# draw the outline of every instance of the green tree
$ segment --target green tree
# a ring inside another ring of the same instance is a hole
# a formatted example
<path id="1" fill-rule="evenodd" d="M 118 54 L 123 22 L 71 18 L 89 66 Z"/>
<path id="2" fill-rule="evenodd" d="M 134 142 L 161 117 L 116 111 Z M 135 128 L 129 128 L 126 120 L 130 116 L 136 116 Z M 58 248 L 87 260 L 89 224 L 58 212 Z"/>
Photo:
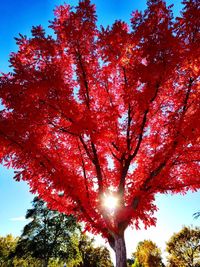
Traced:
<path id="1" fill-rule="evenodd" d="M 167 243 L 167 245 L 166 249 L 169 254 L 168 261 L 168 266 L 171 267 L 200 267 L 200 228 L 198 227 L 193 228 L 191 227 L 183 227 L 183 229 L 173 235 Z"/>
<path id="2" fill-rule="evenodd" d="M 145 240 L 141 242 L 140 241 L 136 249 L 136 251 L 133 255 L 136 260 L 133 266 L 136 267 L 160 267 L 164 266 L 162 262 L 161 251 L 157 246 L 155 243 L 150 240 Z"/>
<path id="3" fill-rule="evenodd" d="M 41 260 L 34 258 L 30 256 L 26 256 L 26 258 L 20 258 L 16 256 L 15 257 L 11 259 L 11 265 L 9 266 L 14 267 L 36 267 L 41 266 Z M 8 267 L 8 265 L 4 265 L 7 267 Z"/>
<path id="4" fill-rule="evenodd" d="M 18 237 L 14 237 L 10 234 L 4 237 L 0 237 L 0 266 L 3 267 L 36 267 L 41 266 L 40 261 L 28 255 L 27 254 L 25 258 L 20 258 L 15 255 L 15 250 L 19 239 Z"/>
<path id="5" fill-rule="evenodd" d="M 75 259 L 80 260 L 78 248 L 77 243 L 77 235 L 80 228 L 76 222 L 75 218 L 72 216 L 67 216 L 59 212 L 50 210 L 43 201 L 35 197 L 33 201 L 33 208 L 27 211 L 26 218 L 32 220 L 24 228 L 21 236 L 19 239 L 14 255 L 15 256 L 26 258 L 31 256 L 42 261 L 41 266 L 48 266 L 50 259 L 59 259 L 67 262 Z"/>
<path id="6" fill-rule="evenodd" d="M 14 237 L 10 234 L 4 237 L 0 237 L 0 266 L 3 267 L 5 266 L 6 267 L 10 265 L 11 263 L 10 259 L 9 258 L 10 254 L 14 251 L 17 243 L 17 238 Z"/>
<path id="7" fill-rule="evenodd" d="M 94 239 L 89 238 L 87 235 L 83 234 L 84 235 L 81 235 L 79 243 L 79 249 L 81 254 L 82 262 L 77 266 L 82 267 L 112 267 L 113 265 L 111 260 L 109 251 L 106 247 L 102 246 L 95 247 L 94 244 Z"/>

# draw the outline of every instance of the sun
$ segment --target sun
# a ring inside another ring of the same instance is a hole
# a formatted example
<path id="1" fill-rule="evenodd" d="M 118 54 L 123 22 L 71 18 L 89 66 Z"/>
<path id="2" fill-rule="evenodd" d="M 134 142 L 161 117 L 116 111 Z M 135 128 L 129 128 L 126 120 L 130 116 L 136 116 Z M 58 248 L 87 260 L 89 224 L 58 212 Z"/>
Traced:
<path id="1" fill-rule="evenodd" d="M 117 208 L 118 204 L 118 198 L 116 196 L 110 195 L 104 195 L 103 201 L 103 205 L 108 209 L 113 211 L 114 210 Z"/>

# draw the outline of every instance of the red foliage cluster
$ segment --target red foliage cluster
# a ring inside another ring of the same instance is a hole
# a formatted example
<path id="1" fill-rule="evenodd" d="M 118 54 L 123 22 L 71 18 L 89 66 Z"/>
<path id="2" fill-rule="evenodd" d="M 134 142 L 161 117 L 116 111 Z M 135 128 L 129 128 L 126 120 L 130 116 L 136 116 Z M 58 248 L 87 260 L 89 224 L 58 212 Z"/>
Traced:
<path id="1" fill-rule="evenodd" d="M 97 29 L 95 9 L 89 0 L 84 0 L 73 10 L 66 4 L 55 9 L 55 18 L 50 27 L 55 31 L 55 37 L 47 36 L 41 26 L 33 27 L 31 39 L 21 35 L 17 40 L 19 51 L 11 55 L 10 61 L 14 72 L 0 76 L 0 97 L 5 108 L 0 115 L 0 158 L 3 163 L 16 169 L 15 179 L 28 181 L 32 191 L 38 193 L 52 208 L 68 214 L 73 214 L 81 221 L 85 221 L 87 229 L 100 233 L 105 237 L 122 232 L 130 223 L 138 224 L 140 220 L 147 226 L 155 224 L 153 214 L 156 209 L 154 202 L 155 193 L 177 193 L 200 189 L 200 90 L 199 86 L 200 62 L 200 4 L 198 0 L 185 0 L 181 18 L 173 20 L 171 9 L 161 0 L 148 1 L 147 10 L 143 13 L 137 12 L 133 13 L 130 28 L 123 21 L 117 21 L 110 27 Z M 116 194 L 119 200 L 118 206 L 112 214 L 107 211 L 102 202 L 103 194 Z"/>

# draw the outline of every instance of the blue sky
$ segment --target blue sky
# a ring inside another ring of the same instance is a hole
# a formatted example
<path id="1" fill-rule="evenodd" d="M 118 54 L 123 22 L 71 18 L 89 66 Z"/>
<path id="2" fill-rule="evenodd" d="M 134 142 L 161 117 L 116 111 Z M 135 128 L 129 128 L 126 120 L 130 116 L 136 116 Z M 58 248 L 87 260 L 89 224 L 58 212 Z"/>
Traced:
<path id="1" fill-rule="evenodd" d="M 20 33 L 30 35 L 30 30 L 32 25 L 42 25 L 47 29 L 49 20 L 53 19 L 53 8 L 57 5 L 62 4 L 64 1 L 58 0 L 7 0 L 1 2 L 0 9 L 1 18 L 0 31 L 0 71 L 6 72 L 9 71 L 8 57 L 11 52 L 16 50 L 14 38 Z M 200 209 L 200 192 L 194 194 L 190 193 L 184 196 L 158 196 L 156 202 L 159 208 L 157 215 L 158 220 L 157 227 L 149 229 L 146 231 L 142 230 L 137 232 L 128 230 L 126 236 L 128 254 L 133 251 L 138 241 L 148 238 L 152 239 L 160 246 L 164 248 L 165 243 L 173 232 L 179 231 L 182 225 L 200 225 L 200 220 L 194 220 L 192 214 Z M 1 166 L 0 171 L 0 235 L 11 233 L 15 235 L 19 235 L 25 223 L 23 219 L 27 209 L 31 207 L 30 201 L 34 198 L 29 192 L 28 187 L 24 182 L 15 182 L 12 178 L 13 174 L 13 170 L 8 170 Z M 112 23 L 117 19 L 121 19 L 128 22 L 132 11 L 136 9 L 144 10 L 146 1 L 144 0 L 111 0 L 107 1 L 101 0 L 93 0 L 96 6 L 98 17 L 98 25 L 102 24 L 105 26 Z M 181 5 L 179 0 L 177 1 L 167 0 L 168 5 L 174 2 L 174 15 L 178 15 Z M 65 1 L 65 2 L 76 6 L 77 0 Z"/>
<path id="2" fill-rule="evenodd" d="M 63 4 L 64 0 L 7 0 L 5 1 L 1 1 L 0 10 L 1 17 L 0 32 L 0 71 L 8 71 L 8 56 L 11 52 L 16 50 L 14 38 L 20 33 L 28 35 L 30 34 L 30 30 L 33 25 L 37 25 L 41 24 L 47 29 L 48 25 L 48 21 L 53 18 L 53 10 L 56 5 Z M 94 0 L 93 3 L 95 3 L 98 16 L 98 25 L 103 25 L 105 26 L 112 23 L 117 19 L 121 19 L 129 22 L 130 15 L 134 9 L 143 10 L 146 5 L 146 0 L 111 0 L 107 1 L 101 0 Z M 174 0 L 168 0 L 167 3 L 170 4 L 174 3 L 174 14 L 177 15 L 181 7 L 180 0 L 172 1 Z M 72 5 L 76 5 L 78 1 L 76 0 L 68 0 L 64 2 Z"/>

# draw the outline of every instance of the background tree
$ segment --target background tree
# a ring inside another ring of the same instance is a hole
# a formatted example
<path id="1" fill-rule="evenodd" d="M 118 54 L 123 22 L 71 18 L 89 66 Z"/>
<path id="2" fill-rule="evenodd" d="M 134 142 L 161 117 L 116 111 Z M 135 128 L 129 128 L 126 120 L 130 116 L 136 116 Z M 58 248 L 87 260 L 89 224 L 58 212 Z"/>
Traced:
<path id="1" fill-rule="evenodd" d="M 107 248 L 102 246 L 94 246 L 94 239 L 89 238 L 87 235 L 83 234 L 80 236 L 79 245 L 79 250 L 81 254 L 82 262 L 82 263 L 77 266 L 82 267 L 112 267 L 113 265 L 110 256 L 110 254 Z"/>
<path id="2" fill-rule="evenodd" d="M 10 255 L 15 249 L 17 242 L 18 239 L 14 237 L 10 234 L 4 237 L 0 237 L 0 265 L 1 267 L 5 267 L 10 266 L 10 259 L 9 257 Z"/>
<path id="3" fill-rule="evenodd" d="M 19 238 L 18 237 L 14 237 L 10 234 L 4 237 L 0 237 L 0 266 L 3 267 L 29 267 L 27 266 L 36 267 L 41 266 L 41 262 L 36 259 L 26 255 L 26 258 L 24 259 L 14 256 L 17 243 Z"/>
<path id="4" fill-rule="evenodd" d="M 49 203 L 49 207 L 76 216 L 79 221 L 85 222 L 86 228 L 94 233 L 102 233 L 116 253 L 117 267 L 126 266 L 126 250 L 124 238 L 124 232 L 128 225 L 133 224 L 137 227 L 141 220 L 146 227 L 155 224 L 154 212 L 157 208 L 153 202 L 157 193 L 176 193 L 199 189 L 200 185 L 199 175 L 200 171 L 199 156 L 200 117 L 199 62 L 200 48 L 199 44 L 200 10 L 198 0 L 185 0 L 181 17 L 173 21 L 171 9 L 161 0 L 148 0 L 146 10 L 142 13 L 135 11 L 132 16 L 130 27 L 122 21 L 117 21 L 110 27 L 97 29 L 95 9 L 89 0 L 81 0 L 77 7 L 72 9 L 68 4 L 55 8 L 55 18 L 50 26 L 54 31 L 54 37 L 46 36 L 42 26 L 32 27 L 32 37 L 20 36 L 16 39 L 19 47 L 18 52 L 12 54 L 10 60 L 13 72 L 0 76 L 0 98 L 5 108 L 0 115 L 0 158 L 5 166 L 16 168 L 15 180 L 27 180 L 33 192 L 38 192 L 39 196 Z M 116 207 L 108 210 L 105 204 L 112 197 L 115 201 Z"/>
<path id="5" fill-rule="evenodd" d="M 150 240 L 145 240 L 141 242 L 140 241 L 136 249 L 136 251 L 133 255 L 136 260 L 137 264 L 136 262 L 133 266 L 150 267 L 160 267 L 164 266 L 162 262 L 161 251 L 157 246 L 155 243 Z"/>
<path id="6" fill-rule="evenodd" d="M 76 260 L 74 259 L 80 260 L 77 242 L 78 237 L 75 237 L 80 229 L 75 220 L 73 216 L 67 216 L 64 214 L 48 209 L 44 201 L 38 199 L 36 196 L 33 201 L 33 208 L 28 210 L 26 215 L 26 219 L 32 219 L 24 228 L 23 232 L 18 241 L 14 255 L 19 257 L 26 258 L 27 256 L 31 256 L 42 261 L 42 266 L 49 266 L 49 262 L 50 258 L 62 260 L 67 262 Z"/>
<path id="7" fill-rule="evenodd" d="M 200 266 L 200 228 L 198 227 L 193 228 L 191 227 L 184 227 L 182 230 L 177 233 L 174 234 L 167 243 L 167 247 L 166 249 L 169 254 L 168 261 L 169 265 L 167 266 L 172 267 L 196 267 Z"/>

